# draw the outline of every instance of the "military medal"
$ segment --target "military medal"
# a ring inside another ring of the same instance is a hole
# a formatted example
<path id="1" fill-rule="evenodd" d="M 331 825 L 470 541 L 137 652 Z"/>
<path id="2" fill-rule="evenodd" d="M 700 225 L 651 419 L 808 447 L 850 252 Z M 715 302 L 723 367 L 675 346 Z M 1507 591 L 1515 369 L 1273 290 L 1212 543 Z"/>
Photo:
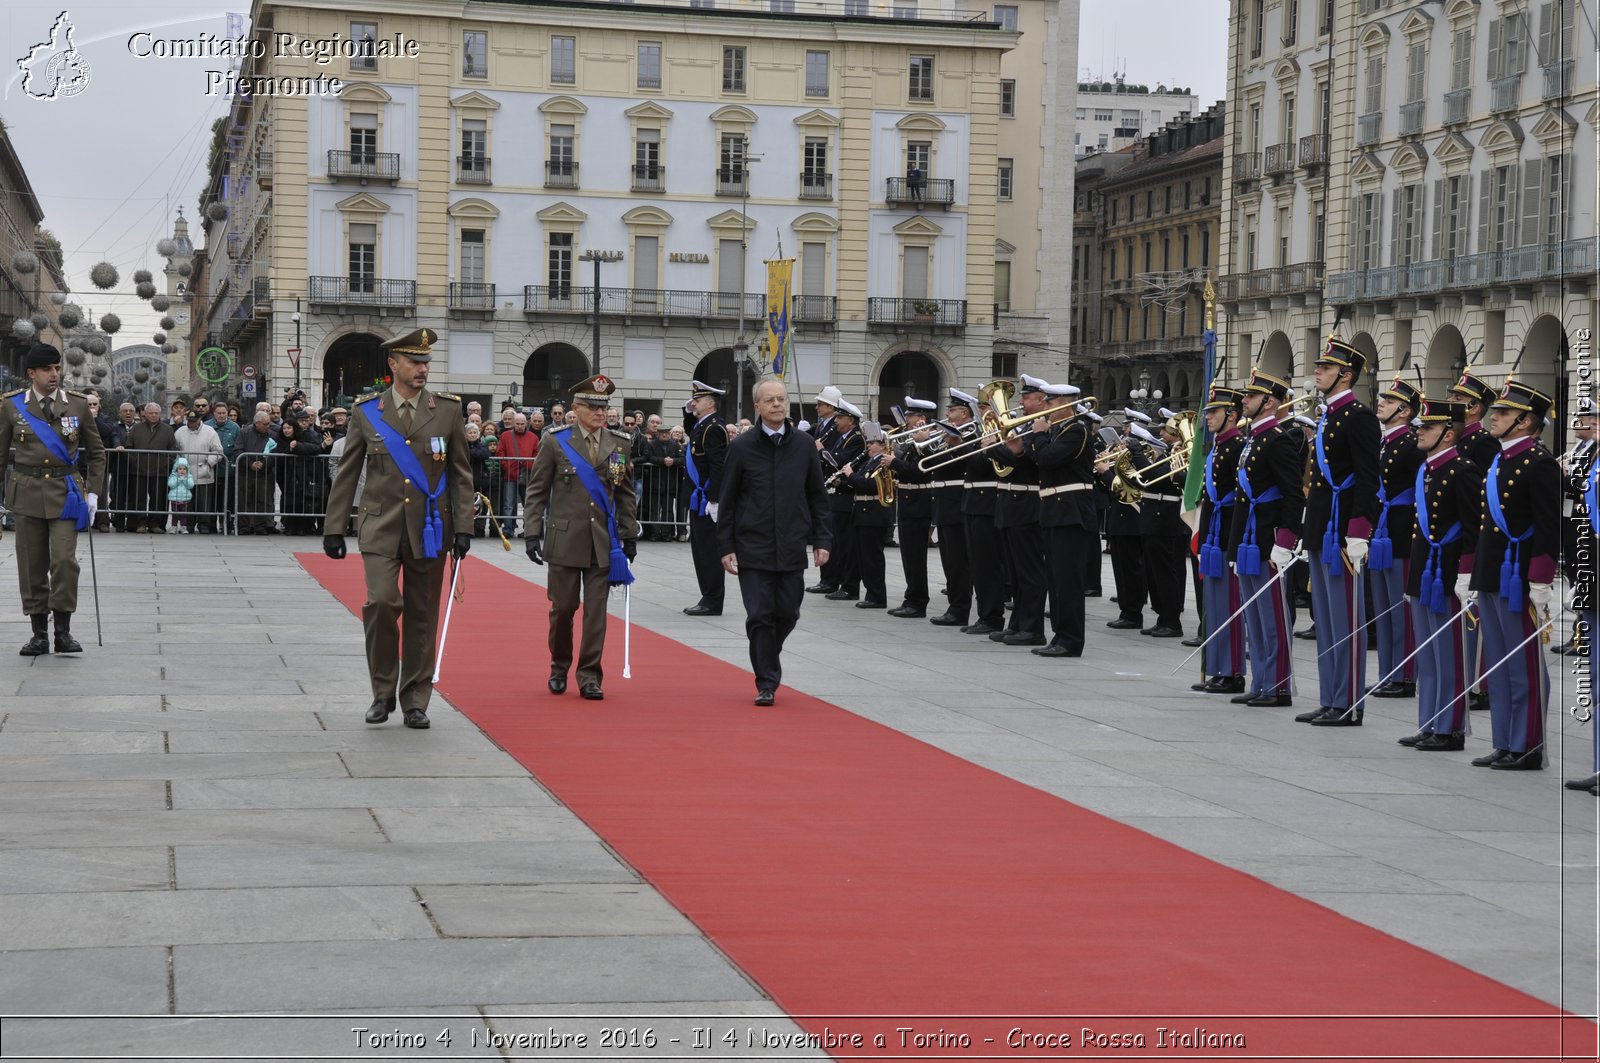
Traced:
<path id="1" fill-rule="evenodd" d="M 445 461 L 446 441 L 445 437 L 439 436 L 430 438 L 430 445 L 434 462 L 441 462 Z"/>
<path id="2" fill-rule="evenodd" d="M 79 429 L 80 419 L 76 416 L 63 416 L 60 420 L 61 428 L 63 435 L 69 440 L 75 439 Z"/>

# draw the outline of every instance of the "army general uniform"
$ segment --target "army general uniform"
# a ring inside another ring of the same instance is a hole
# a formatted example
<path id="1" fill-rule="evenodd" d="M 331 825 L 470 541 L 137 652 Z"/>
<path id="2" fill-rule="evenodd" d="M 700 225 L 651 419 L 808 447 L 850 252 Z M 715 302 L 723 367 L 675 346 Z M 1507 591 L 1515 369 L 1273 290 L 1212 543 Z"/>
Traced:
<path id="1" fill-rule="evenodd" d="M 358 546 L 363 560 L 367 596 L 362 612 L 367 660 L 374 704 L 366 719 L 381 724 L 398 703 L 409 727 L 426 727 L 425 713 L 431 698 L 445 553 L 452 542 L 461 553 L 461 537 L 469 546 L 475 493 L 461 399 L 425 388 L 407 402 L 392 388 L 358 400 L 345 437 L 345 448 L 330 491 L 324 527 L 325 549 L 331 539 L 342 538 L 363 470 L 365 475 L 357 523 Z M 418 362 L 428 362 L 438 335 L 428 328 L 383 344 L 386 350 Z M 390 440 L 400 440 L 421 467 L 424 482 L 416 482 L 392 450 Z"/>
<path id="2" fill-rule="evenodd" d="M 5 394 L 0 412 L 0 477 L 10 468 L 5 507 L 15 516 L 16 557 L 22 604 L 32 623 L 32 637 L 20 652 L 27 657 L 49 653 L 47 622 L 52 612 L 55 620 L 55 653 L 82 652 L 70 631 L 71 618 L 77 607 L 79 566 L 75 553 L 78 532 L 88 529 L 90 503 L 103 491 L 106 468 L 105 448 L 84 394 L 58 388 L 53 394 L 43 395 L 32 386 Z M 60 364 L 61 354 L 48 344 L 36 344 L 25 357 L 25 369 L 43 369 Z M 87 474 L 77 472 L 80 447 L 87 458 Z"/>

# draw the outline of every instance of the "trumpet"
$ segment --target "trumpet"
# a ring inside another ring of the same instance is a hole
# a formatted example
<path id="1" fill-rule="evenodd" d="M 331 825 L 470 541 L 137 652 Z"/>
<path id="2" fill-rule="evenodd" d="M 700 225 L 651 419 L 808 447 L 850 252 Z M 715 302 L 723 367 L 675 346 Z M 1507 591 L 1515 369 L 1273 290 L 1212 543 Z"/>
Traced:
<path id="1" fill-rule="evenodd" d="M 980 422 L 982 432 L 957 444 L 946 445 L 919 463 L 920 471 L 929 472 L 969 458 L 1009 438 L 1013 438 L 1039 419 L 1044 419 L 1051 428 L 1097 411 L 1100 402 L 1096 396 L 1086 396 L 1065 405 L 1036 413 L 1029 413 L 1020 406 L 1008 406 L 1010 381 L 997 379 L 980 390 L 980 401 L 988 403 L 991 409 Z M 993 410 L 1004 410 L 997 414 Z"/>
<path id="2" fill-rule="evenodd" d="M 1315 392 L 1303 392 L 1287 402 L 1279 405 L 1277 412 L 1279 420 L 1288 421 L 1299 415 L 1313 416 L 1320 404 Z"/>

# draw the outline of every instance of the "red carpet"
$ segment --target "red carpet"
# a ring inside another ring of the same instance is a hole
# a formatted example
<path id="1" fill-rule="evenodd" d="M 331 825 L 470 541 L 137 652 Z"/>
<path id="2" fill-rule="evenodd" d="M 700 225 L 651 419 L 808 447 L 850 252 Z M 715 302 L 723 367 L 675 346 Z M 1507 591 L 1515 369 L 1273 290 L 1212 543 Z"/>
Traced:
<path id="1" fill-rule="evenodd" d="M 546 695 L 544 588 L 471 558 L 462 574 L 468 597 L 456 607 L 440 692 L 520 761 L 810 1031 L 865 1039 L 832 1043 L 834 1056 L 1278 1058 L 1594 1059 L 1596 1028 L 1543 1002 L 1272 886 L 792 690 L 781 689 L 777 709 L 755 709 L 749 673 L 634 625 L 632 681 L 621 679 L 621 618 L 608 638 L 604 704 Z M 306 569 L 357 613 L 364 595 L 361 565 L 305 554 Z M 1158 1027 L 1190 1036 L 1203 1027 L 1202 1050 L 1160 1045 Z M 1141 1034 L 1145 1041 L 1082 1043 L 1085 1027 L 1107 1036 Z M 1027 1036 L 1067 1035 L 1071 1042 L 1015 1044 L 1014 1027 Z M 1218 1046 L 1216 1035 L 1242 1036 L 1245 1043 Z M 520 622 L 504 622 L 514 601 Z"/>

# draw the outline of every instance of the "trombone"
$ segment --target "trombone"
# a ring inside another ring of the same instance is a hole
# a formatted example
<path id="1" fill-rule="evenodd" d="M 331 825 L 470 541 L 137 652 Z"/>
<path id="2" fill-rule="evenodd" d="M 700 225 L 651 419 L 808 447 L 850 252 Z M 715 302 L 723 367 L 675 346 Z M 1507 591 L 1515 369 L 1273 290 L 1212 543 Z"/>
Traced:
<path id="1" fill-rule="evenodd" d="M 1052 427 L 1087 415 L 1098 410 L 1099 402 L 1097 396 L 1085 396 L 1059 407 L 1037 413 L 1029 413 L 1019 405 L 1012 407 L 1009 403 L 1012 384 L 1009 380 L 996 380 L 984 386 L 979 392 L 979 401 L 989 405 L 990 409 L 979 422 L 981 430 L 978 434 L 959 443 L 945 445 L 919 463 L 919 471 L 930 472 L 972 457 L 1014 435 L 1042 417 Z"/>

